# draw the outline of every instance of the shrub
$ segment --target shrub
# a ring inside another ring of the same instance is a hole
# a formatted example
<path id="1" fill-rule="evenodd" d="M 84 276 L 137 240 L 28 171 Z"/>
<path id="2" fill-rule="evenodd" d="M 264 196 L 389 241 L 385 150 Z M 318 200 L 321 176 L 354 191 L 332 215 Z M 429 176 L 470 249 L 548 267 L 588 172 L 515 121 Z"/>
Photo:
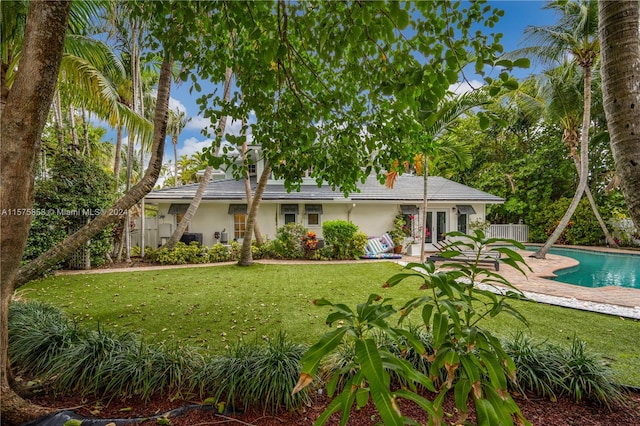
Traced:
<path id="1" fill-rule="evenodd" d="M 232 255 L 230 248 L 220 243 L 216 243 L 208 251 L 208 261 L 212 263 L 231 261 Z"/>
<path id="2" fill-rule="evenodd" d="M 353 250 L 354 248 L 351 242 L 358 229 L 357 225 L 343 220 L 325 221 L 322 226 L 325 243 L 327 247 L 331 249 L 331 257 L 337 259 L 354 259 Z"/>
<path id="3" fill-rule="evenodd" d="M 300 372 L 299 362 L 306 348 L 289 340 L 284 333 L 279 333 L 272 339 L 267 339 L 266 344 L 239 342 L 229 349 L 226 355 L 214 359 L 208 371 L 216 385 L 213 397 L 217 402 L 222 402 L 235 408 L 246 408 L 259 406 L 271 413 L 275 413 L 280 410 L 291 410 L 310 400 L 307 393 L 291 395 Z"/>
<path id="4" fill-rule="evenodd" d="M 515 384 L 520 392 L 527 391 L 532 392 L 537 395 L 555 400 L 557 396 L 564 395 L 578 402 L 588 400 L 610 408 L 625 401 L 620 387 L 614 379 L 610 369 L 599 355 L 587 352 L 585 342 L 574 338 L 569 348 L 564 348 L 546 343 L 536 343 L 519 332 L 513 340 L 504 342 L 505 350 L 514 360 L 518 373 Z"/>
<path id="5" fill-rule="evenodd" d="M 155 394 L 170 394 L 176 396 L 186 396 L 196 391 L 201 397 L 212 391 L 216 400 L 235 406 L 240 403 L 244 408 L 260 408 L 271 413 L 281 410 L 292 410 L 309 401 L 307 392 L 292 394 L 292 390 L 300 373 L 300 360 L 306 348 L 289 340 L 283 332 L 261 344 L 240 342 L 221 357 L 203 357 L 193 349 L 162 344 L 146 344 L 131 333 L 118 334 L 104 329 L 86 330 L 79 328 L 58 309 L 46 304 L 37 302 L 13 302 L 10 307 L 9 334 L 9 351 L 15 370 L 48 380 L 53 391 L 64 393 L 77 392 L 84 395 L 128 397 L 135 395 L 148 399 Z"/>
<path id="6" fill-rule="evenodd" d="M 206 247 L 202 246 L 196 242 L 192 242 L 188 245 L 182 242 L 178 242 L 172 251 L 166 247 L 161 247 L 148 254 L 149 259 L 162 264 L 189 264 L 208 263 L 209 259 Z"/>
<path id="7" fill-rule="evenodd" d="M 364 248 L 368 241 L 368 236 L 364 233 L 359 231 L 354 233 L 349 243 L 350 258 L 358 258 L 364 254 Z"/>
<path id="8" fill-rule="evenodd" d="M 67 154 L 57 154 L 53 157 L 48 179 L 37 179 L 34 188 L 34 209 L 44 214 L 34 214 L 22 260 L 26 263 L 34 259 L 63 240 L 67 236 L 78 230 L 82 226 L 99 210 L 108 208 L 115 199 L 115 182 L 112 176 L 99 165 L 84 157 Z M 88 245 L 92 265 L 101 265 L 107 261 L 107 255 L 111 249 L 112 226 L 109 226 L 91 238 Z M 65 264 L 73 266 L 84 263 L 84 252 L 88 246 L 83 246 Z"/>
<path id="9" fill-rule="evenodd" d="M 13 302 L 10 307 L 9 336 L 9 351 L 13 366 L 18 371 L 38 377 L 49 382 L 54 391 L 64 393 L 77 392 L 83 395 L 119 395 L 123 397 L 134 395 L 148 398 L 155 393 L 189 391 L 187 378 L 202 364 L 196 352 L 187 348 L 172 348 L 160 344 L 150 345 L 140 341 L 131 333 L 118 334 L 101 328 L 94 330 L 81 329 L 58 309 L 39 302 Z"/>
<path id="10" fill-rule="evenodd" d="M 623 400 L 623 395 L 620 388 L 613 379 L 611 370 L 598 354 L 586 352 L 586 343 L 574 337 L 571 345 L 568 350 L 562 352 L 562 357 L 565 361 L 563 365 L 563 390 L 566 395 L 578 402 L 584 399 L 602 404 L 610 408 Z"/>
<path id="11" fill-rule="evenodd" d="M 557 392 L 562 386 L 563 379 L 562 374 L 562 369 L 563 359 L 559 351 L 552 348 L 549 344 L 543 343 L 536 343 L 522 333 L 517 333 L 513 340 L 505 340 L 504 345 L 505 351 L 512 357 L 517 369 L 517 380 L 512 384 L 521 392 L 529 391 L 539 396 L 548 398 L 555 401 L 557 397 Z"/>
<path id="12" fill-rule="evenodd" d="M 580 245 L 597 245 L 601 243 L 604 236 L 602 231 L 592 211 L 587 198 L 581 200 L 571 220 L 557 241 L 557 244 Z M 567 198 L 563 198 L 559 200 L 549 204 L 538 210 L 531 213 L 527 221 L 530 228 L 529 238 L 531 242 L 545 242 L 555 229 L 569 205 L 571 200 Z M 601 210 L 604 220 L 608 220 L 606 212 Z"/>
<path id="13" fill-rule="evenodd" d="M 304 252 L 302 246 L 302 241 L 307 231 L 305 227 L 301 224 L 289 223 L 278 229 L 276 235 L 276 239 L 273 243 L 272 248 L 274 257 L 284 259 L 298 259 L 304 257 Z"/>
<path id="14" fill-rule="evenodd" d="M 505 351 L 499 339 L 479 325 L 483 317 L 507 313 L 526 321 L 509 303 L 510 299 L 520 299 L 520 293 L 502 276 L 479 266 L 477 259 L 475 263 L 449 263 L 446 271 L 436 271 L 433 264 L 409 263 L 404 271 L 391 277 L 384 286 L 392 287 L 411 277 L 413 281 L 419 281 L 427 294 L 408 301 L 397 311 L 388 300 L 374 294 L 354 309 L 343 304 L 322 299 L 314 301 L 317 306 L 330 306 L 333 310 L 326 319 L 328 325 L 339 323 L 339 327 L 327 333 L 306 352 L 302 360 L 303 368 L 295 391 L 302 390 L 311 383 L 324 357 L 341 345 L 354 346 L 354 360 L 346 363 L 327 382 L 327 393 L 331 396 L 338 391 L 332 402 L 317 420 L 316 424 L 324 424 L 334 412 L 341 411 L 345 424 L 354 405 L 359 409 L 367 404 L 371 398 L 384 424 L 402 424 L 412 421 L 402 416 L 395 401 L 401 398 L 413 401 L 429 414 L 431 424 L 439 424 L 444 418 L 443 402 L 447 393 L 453 389 L 455 405 L 461 414 L 459 422 L 466 422 L 469 399 L 474 403 L 479 424 L 513 424 L 513 420 L 524 423 L 524 417 L 508 392 L 508 380 L 515 380 L 515 364 Z M 489 248 L 489 244 L 501 242 L 523 248 L 521 244 L 512 240 L 487 239 L 480 229 L 472 235 L 451 232 L 451 237 L 463 239 L 451 243 L 442 256 L 451 257 L 459 256 L 462 250 L 491 250 L 501 252 L 503 261 L 523 273 L 524 259 L 516 252 L 506 247 Z M 389 318 L 399 312 L 398 326 L 415 310 L 420 310 L 423 327 L 431 332 L 430 348 L 413 332 L 389 325 Z M 418 354 L 428 354 L 432 349 L 428 374 L 421 371 L 424 366 L 411 363 L 403 354 L 412 349 Z M 479 288 L 478 284 L 508 287 L 508 292 L 498 294 Z M 417 392 L 423 388 L 439 394 L 434 401 L 429 401 Z M 339 391 L 338 385 L 347 366 L 350 374 Z M 392 390 L 392 377 L 404 386 Z M 393 344 L 378 345 L 382 335 Z M 444 380 L 438 380 L 444 370 Z M 433 380 L 439 381 L 437 389 Z"/>

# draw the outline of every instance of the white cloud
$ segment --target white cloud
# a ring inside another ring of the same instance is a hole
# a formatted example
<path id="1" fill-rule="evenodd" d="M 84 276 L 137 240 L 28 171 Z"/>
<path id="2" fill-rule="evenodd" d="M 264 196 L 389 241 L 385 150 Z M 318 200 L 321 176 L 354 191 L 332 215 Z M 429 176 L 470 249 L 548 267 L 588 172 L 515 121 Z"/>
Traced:
<path id="1" fill-rule="evenodd" d="M 473 79 L 475 80 L 458 82 L 449 86 L 449 91 L 454 93 L 454 94 L 458 95 L 469 92 L 473 90 L 483 86 L 484 84 L 483 82 Z"/>
<path id="2" fill-rule="evenodd" d="M 177 111 L 181 111 L 186 113 L 187 111 L 186 107 L 178 100 L 172 97 L 170 97 L 169 102 L 169 108 L 172 110 Z"/>
<path id="3" fill-rule="evenodd" d="M 181 147 L 178 147 L 177 152 L 179 157 L 183 155 L 191 156 L 192 154 L 201 152 L 205 148 L 211 147 L 212 140 L 210 139 L 199 140 L 194 137 L 190 138 L 186 139 Z"/>
<path id="4" fill-rule="evenodd" d="M 212 123 L 210 119 L 199 116 L 193 116 L 186 126 L 184 130 L 191 130 L 200 132 L 206 128 L 212 129 L 211 125 Z M 234 120 L 228 116 L 224 133 L 229 134 L 236 136 L 240 136 L 242 129 L 242 120 Z M 251 132 L 251 128 L 250 125 L 247 132 L 248 138 L 250 143 L 253 139 Z"/>
<path id="5" fill-rule="evenodd" d="M 190 117 L 190 121 L 185 125 L 185 130 L 190 130 L 201 131 L 205 128 L 209 127 L 211 124 L 211 120 L 207 118 L 200 116 L 194 116 Z"/>

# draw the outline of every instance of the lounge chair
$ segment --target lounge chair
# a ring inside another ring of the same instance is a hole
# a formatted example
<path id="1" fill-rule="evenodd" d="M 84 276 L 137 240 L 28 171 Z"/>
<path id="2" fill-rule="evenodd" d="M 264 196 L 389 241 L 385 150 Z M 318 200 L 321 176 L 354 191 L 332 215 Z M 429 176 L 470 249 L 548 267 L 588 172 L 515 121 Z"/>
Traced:
<path id="1" fill-rule="evenodd" d="M 427 260 L 432 262 L 441 261 L 472 263 L 476 263 L 477 252 L 470 250 L 461 250 L 459 249 L 449 241 L 444 240 L 433 243 L 434 247 L 439 251 L 434 254 L 429 256 Z M 499 270 L 500 260 L 500 253 L 492 251 L 483 251 L 480 256 L 477 262 L 481 264 L 492 264 L 497 272 Z M 448 251 L 449 252 L 455 252 L 459 254 L 452 256 L 444 256 L 443 253 Z"/>
<path id="2" fill-rule="evenodd" d="M 370 237 L 365 247 L 365 254 L 360 258 L 367 259 L 397 259 L 402 258 L 402 254 L 395 254 L 392 252 L 394 247 L 393 241 L 389 235 L 386 233 L 378 237 Z"/>

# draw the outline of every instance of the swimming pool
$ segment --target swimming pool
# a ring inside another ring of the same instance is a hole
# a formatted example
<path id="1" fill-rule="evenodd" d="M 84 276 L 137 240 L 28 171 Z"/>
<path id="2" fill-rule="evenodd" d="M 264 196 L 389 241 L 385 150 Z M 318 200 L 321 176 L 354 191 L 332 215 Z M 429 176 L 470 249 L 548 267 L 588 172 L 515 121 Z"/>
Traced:
<path id="1" fill-rule="evenodd" d="M 556 277 L 551 279 L 561 282 L 594 288 L 608 286 L 613 286 L 640 289 L 640 255 L 590 251 L 581 249 L 563 248 L 551 248 L 549 253 L 570 257 L 580 261 L 580 265 L 555 271 Z M 528 247 L 529 250 L 537 251 L 538 247 Z"/>

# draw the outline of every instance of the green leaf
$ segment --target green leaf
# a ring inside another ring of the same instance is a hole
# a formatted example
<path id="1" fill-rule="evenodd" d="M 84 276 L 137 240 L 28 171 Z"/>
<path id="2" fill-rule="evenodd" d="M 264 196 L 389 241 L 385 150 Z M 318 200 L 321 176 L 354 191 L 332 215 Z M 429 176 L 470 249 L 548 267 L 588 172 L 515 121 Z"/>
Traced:
<path id="1" fill-rule="evenodd" d="M 513 79 L 509 79 L 503 83 L 503 87 L 504 87 L 510 90 L 516 90 L 519 86 L 519 84 L 517 80 Z"/>
<path id="2" fill-rule="evenodd" d="M 356 402 L 357 406 L 359 409 L 365 407 L 369 400 L 369 389 L 367 388 L 359 388 L 356 392 Z"/>
<path id="3" fill-rule="evenodd" d="M 302 366 L 302 372 L 312 376 L 315 375 L 322 359 L 325 356 L 338 346 L 342 342 L 343 336 L 349 328 L 344 327 L 342 328 L 338 328 L 326 334 L 315 344 L 310 348 L 307 351 L 301 359 Z"/>
<path id="4" fill-rule="evenodd" d="M 424 410 L 433 418 L 438 417 L 438 413 L 433 406 L 433 402 L 428 399 L 409 391 L 405 389 L 401 389 L 395 392 L 397 396 L 414 402 L 420 406 Z"/>
<path id="5" fill-rule="evenodd" d="M 507 68 L 512 68 L 513 66 L 513 62 L 509 60 L 505 59 L 501 59 L 496 62 L 496 66 L 501 66 Z"/>
<path id="6" fill-rule="evenodd" d="M 461 379 L 457 381 L 454 391 L 455 406 L 464 413 L 468 412 L 467 406 L 467 402 L 469 394 L 472 388 L 469 379 Z"/>
<path id="7" fill-rule="evenodd" d="M 439 312 L 435 312 L 433 316 L 433 325 L 432 329 L 433 339 L 433 344 L 435 348 L 439 348 L 441 346 L 448 336 L 448 328 L 449 324 L 447 315 Z"/>
<path id="8" fill-rule="evenodd" d="M 478 422 L 478 426 L 493 426 L 497 425 L 502 424 L 492 404 L 488 400 L 480 398 L 475 400 L 475 405 Z"/>
<path id="9" fill-rule="evenodd" d="M 530 68 L 531 64 L 531 62 L 529 58 L 519 58 L 513 62 L 513 66 L 515 67 L 524 68 Z"/>
<path id="10" fill-rule="evenodd" d="M 384 370 L 381 358 L 376 344 L 373 339 L 357 340 L 355 347 L 356 357 L 361 366 L 363 373 L 369 384 L 374 403 L 385 425 L 397 425 L 399 426 L 403 424 L 402 417 L 395 400 L 389 389 L 389 378 L 388 373 Z"/>
<path id="11" fill-rule="evenodd" d="M 507 385 L 506 378 L 503 369 L 500 364 L 498 360 L 495 356 L 481 352 L 479 355 L 483 362 L 488 373 L 491 384 L 495 389 L 502 390 L 506 391 Z"/>
<path id="12" fill-rule="evenodd" d="M 483 114 L 484 115 L 479 115 L 479 125 L 481 129 L 482 130 L 486 130 L 490 125 L 490 120 L 487 116 Z M 498 91 L 499 93 L 499 89 L 497 89 Z M 493 86 L 492 89 L 494 89 Z"/>
<path id="13" fill-rule="evenodd" d="M 428 304 L 423 307 L 422 312 L 422 317 L 424 324 L 428 327 L 430 323 L 431 317 L 434 307 L 434 305 Z"/>

